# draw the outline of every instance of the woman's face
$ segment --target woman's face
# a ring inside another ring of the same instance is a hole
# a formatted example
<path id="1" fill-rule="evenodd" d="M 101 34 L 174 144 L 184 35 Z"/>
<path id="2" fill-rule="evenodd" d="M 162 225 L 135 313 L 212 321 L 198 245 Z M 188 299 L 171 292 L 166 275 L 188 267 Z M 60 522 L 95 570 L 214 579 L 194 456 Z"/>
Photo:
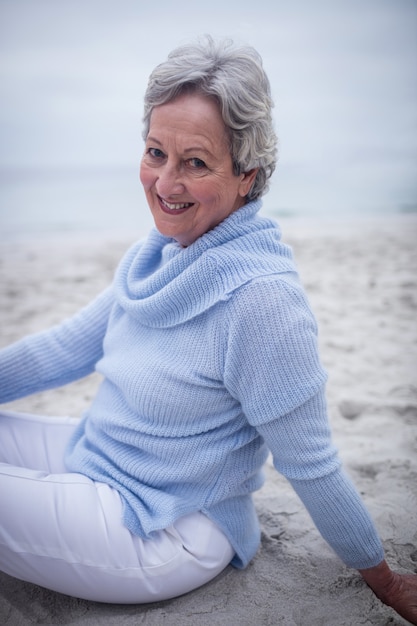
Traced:
<path id="1" fill-rule="evenodd" d="M 213 228 L 245 203 L 245 197 L 253 184 L 257 170 L 235 176 L 233 171 L 227 132 L 217 104 L 214 100 L 199 94 L 181 95 L 169 103 L 155 107 L 152 112 L 145 150 L 141 163 L 140 178 L 157 228 L 163 235 L 176 239 L 182 246 L 188 246 L 203 234 Z"/>

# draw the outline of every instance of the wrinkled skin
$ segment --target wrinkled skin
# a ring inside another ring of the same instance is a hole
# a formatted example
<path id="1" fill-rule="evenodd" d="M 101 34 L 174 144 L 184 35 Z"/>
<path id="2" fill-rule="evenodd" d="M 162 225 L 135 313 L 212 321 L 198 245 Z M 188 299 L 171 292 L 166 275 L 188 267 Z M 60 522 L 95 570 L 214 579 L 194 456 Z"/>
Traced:
<path id="1" fill-rule="evenodd" d="M 391 607 L 400 615 L 412 624 L 417 625 L 417 575 L 413 574 L 400 574 L 391 570 L 385 561 L 384 561 L 377 566 L 369 569 L 359 570 L 364 579 L 374 592 L 379 599 L 385 604 Z"/>

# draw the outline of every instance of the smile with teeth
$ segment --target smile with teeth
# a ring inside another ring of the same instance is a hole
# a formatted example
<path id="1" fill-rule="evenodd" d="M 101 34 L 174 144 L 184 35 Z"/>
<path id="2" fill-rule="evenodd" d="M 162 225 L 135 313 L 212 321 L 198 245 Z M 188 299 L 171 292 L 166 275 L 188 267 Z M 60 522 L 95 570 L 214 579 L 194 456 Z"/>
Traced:
<path id="1" fill-rule="evenodd" d="M 188 203 L 184 202 L 180 203 L 171 203 L 159 197 L 160 202 L 163 206 L 164 207 L 170 211 L 178 211 L 186 209 L 192 206 L 195 203 Z"/>

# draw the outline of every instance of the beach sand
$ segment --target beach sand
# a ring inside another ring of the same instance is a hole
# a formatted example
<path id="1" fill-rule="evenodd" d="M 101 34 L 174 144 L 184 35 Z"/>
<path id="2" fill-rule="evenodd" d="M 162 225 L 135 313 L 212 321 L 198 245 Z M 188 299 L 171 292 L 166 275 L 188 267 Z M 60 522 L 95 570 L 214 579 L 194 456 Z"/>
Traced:
<path id="1" fill-rule="evenodd" d="M 417 215 L 400 215 L 395 217 L 343 219 L 281 219 L 285 239 L 294 249 L 301 276 L 318 320 L 322 361 L 329 373 L 328 393 L 329 413 L 335 440 L 347 470 L 355 482 L 375 520 L 383 540 L 388 562 L 400 571 L 417 571 Z M 262 528 L 262 545 L 256 557 L 244 572 L 228 567 L 214 582 L 175 600 L 140 606 L 98 604 L 71 598 L 0 574 L 0 624 L 16 626 L 38 624 L 205 626 L 253 626 L 257 625 L 314 626 L 400 625 L 407 623 L 376 599 L 356 571 L 346 568 L 327 546 L 287 482 L 267 463 L 265 486 L 255 497 Z M 2 243 L 0 257 L 1 292 L 0 343 L 1 347 L 27 334 L 50 326 L 79 309 L 107 285 L 125 248 L 134 240 L 127 236 L 73 237 Z M 95 375 L 69 386 L 33 396 L 3 407 L 50 415 L 80 415 L 89 403 L 100 379 Z"/>

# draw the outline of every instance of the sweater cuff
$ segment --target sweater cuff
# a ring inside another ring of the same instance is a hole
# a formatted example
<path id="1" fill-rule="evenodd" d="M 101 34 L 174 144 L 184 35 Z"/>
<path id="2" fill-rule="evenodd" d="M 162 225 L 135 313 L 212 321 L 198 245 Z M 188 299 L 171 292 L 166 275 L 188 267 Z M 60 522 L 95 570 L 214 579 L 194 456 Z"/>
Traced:
<path id="1" fill-rule="evenodd" d="M 374 524 L 359 494 L 348 476 L 341 469 L 319 479 L 309 480 L 292 480 L 291 484 L 307 509 L 322 536 L 346 565 L 356 569 L 364 569 L 376 566 L 384 559 L 384 552 L 382 544 Z"/>

